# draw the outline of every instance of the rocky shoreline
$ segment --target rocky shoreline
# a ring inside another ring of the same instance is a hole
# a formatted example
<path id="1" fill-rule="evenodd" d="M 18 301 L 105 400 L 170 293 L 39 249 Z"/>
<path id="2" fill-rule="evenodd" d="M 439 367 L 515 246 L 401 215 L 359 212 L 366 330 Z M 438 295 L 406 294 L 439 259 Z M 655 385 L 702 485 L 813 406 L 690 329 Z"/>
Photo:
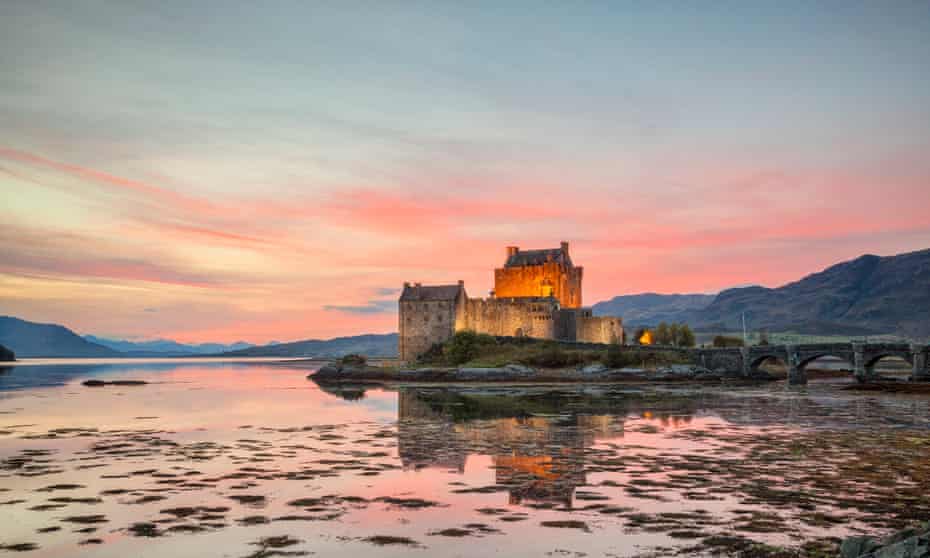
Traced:
<path id="1" fill-rule="evenodd" d="M 687 382 L 718 383 L 728 380 L 745 380 L 693 365 L 674 365 L 654 369 L 634 368 L 608 368 L 602 364 L 593 364 L 582 367 L 553 369 L 531 367 L 519 364 L 510 364 L 500 367 L 441 367 L 395 368 L 337 363 L 329 363 L 307 377 L 316 381 L 334 383 L 399 382 L 505 382 L 573 383 L 592 382 L 602 383 L 625 382 Z M 778 379 L 763 373 L 749 379 L 756 381 L 770 381 Z"/>
<path id="2" fill-rule="evenodd" d="M 865 536 L 848 537 L 841 543 L 840 552 L 840 558 L 930 558 L 930 523 L 926 523 L 921 526 L 902 530 L 895 533 L 881 541 Z"/>

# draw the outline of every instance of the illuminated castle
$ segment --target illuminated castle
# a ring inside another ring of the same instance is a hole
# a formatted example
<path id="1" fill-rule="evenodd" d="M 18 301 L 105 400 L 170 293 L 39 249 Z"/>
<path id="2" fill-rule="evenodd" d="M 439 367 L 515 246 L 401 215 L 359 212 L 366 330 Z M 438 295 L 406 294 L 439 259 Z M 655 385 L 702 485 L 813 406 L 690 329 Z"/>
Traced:
<path id="1" fill-rule="evenodd" d="M 622 320 L 618 317 L 594 317 L 590 308 L 582 308 L 582 284 L 583 268 L 574 266 L 570 257 L 568 242 L 562 242 L 560 248 L 522 251 L 517 247 L 508 247 L 504 267 L 495 270 L 495 287 L 488 299 L 468 298 L 463 281 L 450 285 L 425 286 L 418 283 L 405 283 L 399 302 L 399 355 L 402 360 L 411 361 L 435 344 L 445 341 L 458 331 L 468 330 L 498 336 L 508 336 L 599 343 L 617 343 L 623 340 Z"/>

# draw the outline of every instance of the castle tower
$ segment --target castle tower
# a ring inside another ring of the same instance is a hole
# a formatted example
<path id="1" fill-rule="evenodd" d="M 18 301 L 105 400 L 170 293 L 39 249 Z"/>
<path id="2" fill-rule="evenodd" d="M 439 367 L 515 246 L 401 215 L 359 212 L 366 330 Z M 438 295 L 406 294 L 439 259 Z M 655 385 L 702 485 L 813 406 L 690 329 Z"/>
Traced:
<path id="1" fill-rule="evenodd" d="M 582 287 L 583 267 L 574 267 L 569 254 L 569 242 L 562 242 L 558 249 L 522 250 L 515 246 L 507 246 L 504 266 L 495 270 L 495 284 L 494 293 L 497 298 L 536 297 L 555 297 L 563 308 L 580 308 L 582 304 Z"/>

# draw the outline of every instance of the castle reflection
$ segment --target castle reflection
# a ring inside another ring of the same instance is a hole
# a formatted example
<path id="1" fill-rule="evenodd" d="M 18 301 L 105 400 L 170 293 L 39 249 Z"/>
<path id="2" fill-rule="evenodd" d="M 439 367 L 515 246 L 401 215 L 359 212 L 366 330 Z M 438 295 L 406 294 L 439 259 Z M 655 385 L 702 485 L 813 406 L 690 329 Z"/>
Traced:
<path id="1" fill-rule="evenodd" d="M 530 390 L 507 390 L 491 388 L 468 390 L 401 388 L 398 395 L 398 452 L 404 468 L 439 467 L 463 472 L 468 455 L 488 455 L 492 458 L 497 485 L 508 491 L 510 503 L 545 502 L 571 507 L 576 487 L 586 485 L 585 452 L 598 441 L 619 438 L 624 435 L 624 424 L 628 417 L 654 417 L 668 425 L 690 421 L 691 415 L 683 412 L 680 405 L 672 412 L 664 413 L 644 408 L 645 403 L 630 395 Z"/>

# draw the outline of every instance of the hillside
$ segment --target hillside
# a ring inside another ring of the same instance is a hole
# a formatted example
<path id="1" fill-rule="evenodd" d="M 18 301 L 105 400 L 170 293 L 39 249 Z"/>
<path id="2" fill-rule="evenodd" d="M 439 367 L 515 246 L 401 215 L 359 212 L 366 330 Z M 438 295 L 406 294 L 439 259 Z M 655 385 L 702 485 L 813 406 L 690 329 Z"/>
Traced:
<path id="1" fill-rule="evenodd" d="M 184 356 L 212 354 L 249 348 L 255 345 L 244 342 L 238 342 L 230 344 L 213 343 L 189 344 L 180 343 L 172 340 L 162 339 L 135 342 L 126 340 L 105 338 L 92 335 L 85 335 L 84 338 L 89 341 L 123 353 L 128 356 Z"/>
<path id="2" fill-rule="evenodd" d="M 308 340 L 255 347 L 234 351 L 224 352 L 220 356 L 238 357 L 243 356 L 266 357 L 336 357 L 354 353 L 362 354 L 373 357 L 397 357 L 398 336 L 395 332 L 390 334 L 370 334 L 347 337 L 341 337 L 328 340 Z"/>
<path id="3" fill-rule="evenodd" d="M 8 316 L 0 316 L 0 343 L 13 351 L 18 358 L 41 357 L 116 357 L 121 356 L 119 352 L 95 343 L 89 342 L 69 329 L 60 325 L 35 323 Z"/>
<path id="4" fill-rule="evenodd" d="M 628 325 L 654 324 L 660 321 L 682 321 L 704 330 L 740 330 L 743 312 L 750 330 L 789 331 L 813 335 L 834 334 L 857 336 L 883 334 L 893 334 L 916 339 L 930 338 L 930 320 L 927 315 L 930 305 L 930 249 L 887 257 L 867 255 L 829 267 L 825 270 L 777 288 L 755 286 L 724 290 L 701 308 L 702 295 L 659 295 L 651 294 L 620 297 L 593 306 L 597 314 L 618 313 Z"/>
<path id="5" fill-rule="evenodd" d="M 855 335 L 890 333 L 916 338 L 930 337 L 930 323 L 927 313 L 930 308 L 930 249 L 888 257 L 865 255 L 853 260 L 841 263 L 792 283 L 773 289 L 754 287 L 727 290 L 720 293 L 708 307 L 693 314 L 695 326 L 723 325 L 734 330 L 739 324 L 740 316 L 744 311 L 753 329 L 788 330 L 811 334 L 840 333 Z"/>
<path id="6" fill-rule="evenodd" d="M 623 316 L 624 324 L 629 326 L 640 325 L 653 325 L 663 321 L 679 321 L 682 313 L 702 309 L 710 305 L 716 295 L 694 294 L 672 294 L 666 295 L 654 293 L 641 294 L 618 296 L 608 301 L 596 303 L 593 307 L 594 315 L 606 315 Z"/>

